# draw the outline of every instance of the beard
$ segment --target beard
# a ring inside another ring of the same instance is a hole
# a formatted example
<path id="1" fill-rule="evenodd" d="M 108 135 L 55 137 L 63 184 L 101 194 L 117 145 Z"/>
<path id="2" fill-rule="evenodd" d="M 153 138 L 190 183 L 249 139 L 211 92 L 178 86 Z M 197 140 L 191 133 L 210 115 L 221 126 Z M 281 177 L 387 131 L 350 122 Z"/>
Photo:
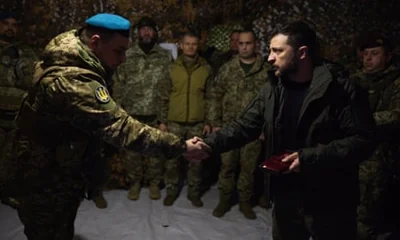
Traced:
<path id="1" fill-rule="evenodd" d="M 142 49 L 144 51 L 147 53 L 151 50 L 157 41 L 157 37 L 156 36 L 152 38 L 147 36 L 141 37 L 139 35 L 139 45 Z"/>
<path id="2" fill-rule="evenodd" d="M 0 40 L 7 42 L 12 42 L 16 40 L 16 34 L 12 31 L 8 30 L 6 31 L 2 34 L 0 36 Z"/>
<path id="3" fill-rule="evenodd" d="M 278 77 L 287 76 L 295 74 L 298 70 L 298 63 L 297 61 L 294 57 L 290 59 L 288 63 L 280 67 L 276 66 L 273 67 L 277 68 L 275 70 L 275 75 Z"/>

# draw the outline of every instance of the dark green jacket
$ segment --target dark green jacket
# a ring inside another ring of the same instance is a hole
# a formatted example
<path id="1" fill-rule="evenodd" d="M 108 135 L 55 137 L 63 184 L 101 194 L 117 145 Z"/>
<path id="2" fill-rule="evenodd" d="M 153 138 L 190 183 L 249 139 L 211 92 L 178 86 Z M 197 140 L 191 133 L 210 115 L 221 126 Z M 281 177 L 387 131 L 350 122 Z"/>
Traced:
<path id="1" fill-rule="evenodd" d="M 306 96 L 300 113 L 297 131 L 299 149 L 296 150 L 299 154 L 301 172 L 273 177 L 271 187 L 274 195 L 296 192 L 294 198 L 300 198 L 305 209 L 310 211 L 332 209 L 354 208 L 359 202 L 358 171 L 359 163 L 370 155 L 373 149 L 374 123 L 366 94 L 360 87 L 353 84 L 343 75 L 339 72 L 334 72 L 325 66 L 318 66 L 314 68 L 313 78 L 309 90 Z M 231 149 L 240 147 L 258 138 L 263 131 L 265 138 L 265 159 L 281 152 L 282 126 L 278 125 L 283 104 L 282 99 L 284 89 L 280 80 L 270 73 L 268 82 L 264 85 L 259 94 L 236 120 L 216 134 L 212 134 L 204 140 L 212 146 L 213 150 L 223 152 Z M 297 190 L 289 187 L 294 183 L 299 183 Z"/>

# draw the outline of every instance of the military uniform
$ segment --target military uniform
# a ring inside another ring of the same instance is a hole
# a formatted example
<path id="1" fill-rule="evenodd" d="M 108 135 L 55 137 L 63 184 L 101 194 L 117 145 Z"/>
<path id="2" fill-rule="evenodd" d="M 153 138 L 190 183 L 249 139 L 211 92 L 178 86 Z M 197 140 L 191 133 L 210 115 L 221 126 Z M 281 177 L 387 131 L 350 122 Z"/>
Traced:
<path id="1" fill-rule="evenodd" d="M 163 79 L 168 78 L 168 70 L 169 66 L 172 62 L 172 57 L 167 50 L 162 49 L 157 43 L 151 50 L 147 55 L 136 42 L 126 53 L 127 61 L 119 67 L 115 75 L 114 91 L 113 94 L 116 100 L 131 116 L 144 123 L 153 127 L 157 127 L 159 122 L 158 90 L 160 83 Z M 132 187 L 139 187 L 133 184 L 141 183 L 144 180 L 148 180 L 150 184 L 150 188 L 158 188 L 163 174 L 163 160 L 155 157 L 147 157 L 135 152 L 125 151 L 123 157 L 128 176 L 129 182 L 132 183 Z M 133 200 L 137 199 L 136 195 L 129 197 Z"/>
<path id="2" fill-rule="evenodd" d="M 0 43 L 0 194 L 2 196 L 6 181 L 10 183 L 13 181 L 13 177 L 10 171 L 4 171 L 12 167 L 16 167 L 10 158 L 11 157 L 10 153 L 13 146 L 15 135 L 15 125 L 14 120 L 22 100 L 25 95 L 28 88 L 31 84 L 32 79 L 34 62 L 38 59 L 32 49 L 27 46 L 20 43 L 16 43 L 4 44 Z M 12 184 L 7 186 L 12 188 Z M 10 193 L 5 193 L 3 194 L 7 195 Z"/>
<path id="3" fill-rule="evenodd" d="M 212 79 L 212 71 L 210 66 L 203 57 L 198 56 L 190 60 L 182 54 L 170 68 L 168 81 L 161 84 L 160 91 L 161 121 L 168 124 L 168 131 L 188 140 L 195 136 L 202 136 L 204 127 L 207 122 L 208 102 L 209 87 Z M 167 190 L 167 197 L 163 203 L 168 206 L 172 205 L 177 196 L 178 192 L 179 170 L 178 166 L 181 159 L 179 158 L 168 161 L 166 165 L 165 182 Z M 188 197 L 195 206 L 199 207 L 203 205 L 200 199 L 200 191 L 202 163 L 190 163 L 187 176 L 188 184 Z"/>
<path id="4" fill-rule="evenodd" d="M 358 209 L 358 233 L 359 239 L 376 239 L 379 233 L 388 232 L 394 229 L 399 228 L 393 220 L 400 214 L 398 205 L 398 201 L 400 200 L 398 192 L 400 184 L 400 166 L 399 162 L 400 150 L 397 131 L 399 126 L 400 117 L 399 113 L 400 109 L 400 69 L 392 65 L 382 71 L 374 74 L 367 74 L 360 72 L 353 76 L 362 86 L 368 90 L 370 106 L 374 113 L 374 117 L 377 125 L 377 136 L 378 146 L 372 156 L 368 160 L 361 163 L 359 173 L 360 183 L 361 203 Z"/>
<path id="5" fill-rule="evenodd" d="M 22 203 L 17 213 L 25 227 L 24 231 L 29 239 L 72 239 L 74 232 L 74 220 L 88 184 L 86 178 L 88 169 L 86 169 L 89 146 L 95 141 L 101 140 L 116 147 L 154 155 L 164 155 L 168 157 L 175 157 L 185 152 L 185 144 L 177 137 L 171 134 L 165 133 L 141 123 L 129 116 L 108 94 L 107 84 L 110 80 L 110 74 L 102 65 L 99 60 L 89 48 L 83 43 L 80 37 L 80 31 L 72 30 L 54 37 L 46 47 L 43 54 L 43 61 L 38 64 L 35 70 L 34 86 L 30 91 L 22 105 L 17 118 L 19 141 L 14 153 L 21 164 L 18 181 Z M 129 21 L 119 16 L 110 14 L 98 14 L 86 21 L 88 25 L 96 23 L 94 26 L 106 28 L 111 23 L 114 31 L 116 26 L 122 26 L 117 30 L 128 32 L 130 28 Z"/>
<path id="6" fill-rule="evenodd" d="M 221 68 L 215 80 L 215 85 L 212 89 L 211 93 L 210 114 L 209 119 L 213 127 L 224 127 L 235 119 L 257 94 L 259 90 L 266 82 L 268 77 L 267 72 L 269 65 L 261 57 L 257 57 L 256 61 L 249 72 L 245 73 L 240 62 L 239 56 L 237 56 Z M 240 166 L 240 171 L 237 186 L 239 194 L 239 198 L 242 208 L 248 208 L 248 204 L 253 192 L 253 174 L 256 168 L 261 150 L 261 142 L 257 140 L 248 144 L 242 148 L 230 151 L 221 155 L 222 163 L 219 179 L 220 203 L 215 210 L 213 214 L 218 217 L 222 216 L 229 210 L 230 206 L 229 202 L 235 187 L 235 173 Z M 251 214 L 251 219 L 256 216 Z"/>

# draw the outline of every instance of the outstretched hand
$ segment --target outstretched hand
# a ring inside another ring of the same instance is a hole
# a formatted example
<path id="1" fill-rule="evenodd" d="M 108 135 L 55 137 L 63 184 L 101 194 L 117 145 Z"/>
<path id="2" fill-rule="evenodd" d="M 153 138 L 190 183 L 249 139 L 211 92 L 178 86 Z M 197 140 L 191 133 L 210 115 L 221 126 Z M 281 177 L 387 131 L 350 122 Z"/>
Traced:
<path id="1" fill-rule="evenodd" d="M 206 143 L 204 143 L 202 139 L 198 137 L 193 137 L 193 138 L 186 141 L 187 149 L 187 150 L 183 155 L 184 157 L 190 161 L 198 163 L 207 158 L 210 156 L 212 150 L 211 149 Z"/>

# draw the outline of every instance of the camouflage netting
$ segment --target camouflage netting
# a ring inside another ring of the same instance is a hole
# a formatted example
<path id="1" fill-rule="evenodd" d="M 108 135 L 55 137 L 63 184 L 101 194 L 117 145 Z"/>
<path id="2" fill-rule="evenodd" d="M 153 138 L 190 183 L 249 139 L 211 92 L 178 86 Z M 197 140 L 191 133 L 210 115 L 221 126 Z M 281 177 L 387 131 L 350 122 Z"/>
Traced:
<path id="1" fill-rule="evenodd" d="M 144 15 L 152 16 L 160 27 L 160 41 L 177 42 L 180 33 L 186 30 L 188 26 L 196 28 L 202 37 L 202 44 L 209 38 L 209 46 L 215 45 L 219 48 L 226 50 L 228 39 L 221 34 L 233 29 L 239 23 L 253 23 L 256 32 L 261 40 L 260 50 L 267 55 L 267 44 L 269 35 L 274 27 L 294 19 L 305 19 L 314 26 L 323 44 L 323 53 L 327 58 L 346 64 L 354 60 L 354 46 L 359 33 L 369 30 L 373 31 L 381 30 L 395 42 L 400 42 L 400 21 L 398 11 L 400 7 L 400 1 L 396 0 L 345 0 L 327 1 L 297 0 L 224 0 L 219 1 L 209 0 L 86 0 L 36 0 L 24 1 L 10 0 L 0 2 L 0 10 L 11 9 L 20 14 L 22 22 L 21 38 L 37 49 L 38 55 L 50 38 L 63 31 L 80 26 L 87 17 L 99 12 L 109 12 L 118 13 L 128 18 L 134 22 Z M 124 168 L 117 156 L 112 165 L 113 174 L 111 180 L 115 186 L 126 187 Z"/>
<path id="2" fill-rule="evenodd" d="M 317 34 L 320 39 L 324 56 L 332 60 L 340 62 L 346 65 L 355 59 L 355 47 L 364 35 L 368 32 L 381 32 L 395 42 L 400 41 L 400 18 L 398 14 L 398 9 L 400 9 L 400 2 L 396 0 L 379 1 L 369 0 L 361 0 L 355 1 L 347 0 L 325 1 L 299 0 L 281 0 L 265 1 L 249 0 L 246 5 L 246 8 L 252 17 L 255 30 L 261 40 L 261 48 L 263 54 L 267 54 L 267 48 L 266 44 L 271 33 L 274 28 L 283 24 L 288 21 L 299 19 L 305 20 L 316 30 Z"/>

